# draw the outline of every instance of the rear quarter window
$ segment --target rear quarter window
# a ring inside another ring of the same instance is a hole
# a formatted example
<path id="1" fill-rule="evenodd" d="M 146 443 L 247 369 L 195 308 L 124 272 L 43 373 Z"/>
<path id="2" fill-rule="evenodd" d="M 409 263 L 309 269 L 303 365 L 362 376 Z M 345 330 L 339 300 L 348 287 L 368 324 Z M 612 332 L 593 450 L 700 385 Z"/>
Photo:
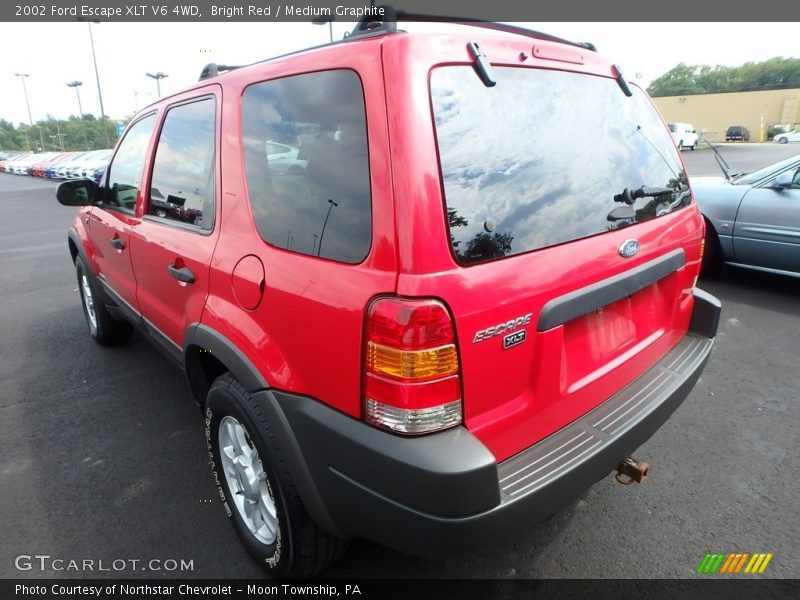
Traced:
<path id="1" fill-rule="evenodd" d="M 371 245 L 371 205 L 367 135 L 363 90 L 358 74 L 349 70 L 333 70 L 293 76 L 252 85 L 245 90 L 243 101 L 243 135 L 248 193 L 259 234 L 267 243 L 294 252 L 349 263 L 360 263 L 367 255 Z"/>

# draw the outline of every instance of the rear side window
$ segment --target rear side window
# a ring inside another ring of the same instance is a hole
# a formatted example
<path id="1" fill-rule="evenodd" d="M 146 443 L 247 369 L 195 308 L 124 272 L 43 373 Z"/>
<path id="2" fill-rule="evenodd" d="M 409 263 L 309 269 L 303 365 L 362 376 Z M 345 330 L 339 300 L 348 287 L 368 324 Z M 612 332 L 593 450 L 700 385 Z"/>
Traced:
<path id="1" fill-rule="evenodd" d="M 175 222 L 209 230 L 213 227 L 215 195 L 215 102 L 212 97 L 170 108 L 166 114 L 157 147 L 150 189 L 149 214 Z"/>
<path id="2" fill-rule="evenodd" d="M 252 85 L 246 89 L 243 99 L 243 137 L 249 198 L 260 236 L 270 244 L 295 252 L 347 263 L 359 263 L 366 257 L 371 245 L 371 207 L 367 135 L 362 84 L 357 74 L 349 70 L 334 70 L 294 76 Z"/>
<path id="3" fill-rule="evenodd" d="M 688 181 L 671 138 L 646 95 L 633 85 L 633 97 L 626 97 L 613 79 L 574 73 L 523 68 L 493 68 L 498 85 L 487 89 L 471 67 L 451 66 L 433 70 L 430 85 L 452 249 L 459 263 L 471 264 L 568 242 L 664 215 L 690 203 Z M 611 210 L 624 205 L 613 197 L 644 186 L 664 190 L 659 196 L 637 199 L 629 218 L 609 220 Z"/>

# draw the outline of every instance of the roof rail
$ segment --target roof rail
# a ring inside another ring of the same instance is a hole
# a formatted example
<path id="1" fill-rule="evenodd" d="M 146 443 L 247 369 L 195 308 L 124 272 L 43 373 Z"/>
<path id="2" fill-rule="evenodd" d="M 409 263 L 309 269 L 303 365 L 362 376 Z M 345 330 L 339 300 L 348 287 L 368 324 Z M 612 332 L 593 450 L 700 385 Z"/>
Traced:
<path id="1" fill-rule="evenodd" d="M 214 77 L 225 71 L 235 70 L 241 67 L 239 66 L 220 65 L 215 63 L 208 63 L 202 70 L 199 79 L 199 81 Z"/>
<path id="2" fill-rule="evenodd" d="M 516 26 L 477 19 L 408 12 L 389 5 L 375 7 L 372 0 L 371 5 L 374 10 L 367 13 L 355 26 L 348 38 L 369 36 L 396 32 L 398 21 L 413 22 L 452 23 L 485 28 L 547 41 L 562 43 L 582 48 L 596 52 L 596 46 L 589 42 L 575 42 L 545 33 Z"/>

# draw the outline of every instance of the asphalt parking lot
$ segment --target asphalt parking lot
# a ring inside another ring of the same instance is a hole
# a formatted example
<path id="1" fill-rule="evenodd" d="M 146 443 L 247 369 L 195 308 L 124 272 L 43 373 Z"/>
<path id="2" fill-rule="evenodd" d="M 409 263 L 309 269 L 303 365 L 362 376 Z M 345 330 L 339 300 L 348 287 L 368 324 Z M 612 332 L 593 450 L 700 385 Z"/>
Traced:
<path id="1" fill-rule="evenodd" d="M 88 337 L 64 235 L 75 210 L 57 205 L 52 182 L 0 173 L 0 409 L 0 467 L 4 493 L 0 495 L 0 577 L 261 577 L 261 572 L 244 551 L 216 498 L 208 467 L 201 418 L 180 373 L 139 335 L 120 349 L 100 348 Z M 607 477 L 556 516 L 541 525 L 520 524 L 521 536 L 475 557 L 443 563 L 418 560 L 363 542 L 354 542 L 346 555 L 321 575 L 331 578 L 689 578 L 707 552 L 766 552 L 775 554 L 764 577 L 796 577 L 800 569 L 800 401 L 800 280 L 732 270 L 721 279 L 701 280 L 700 286 L 722 299 L 723 313 L 716 348 L 698 385 L 672 419 L 635 455 L 653 465 L 650 480 L 643 486 L 622 486 Z M 38 554 L 68 560 L 143 561 L 112 572 L 56 570 L 49 564 L 19 571 L 17 556 Z M 775 145 L 724 145 L 728 161 L 737 169 L 752 169 L 800 151 Z M 716 175 L 715 164 L 709 151 L 684 153 L 690 175 Z M 168 570 L 169 560 L 191 562 L 191 570 Z M 142 564 L 153 560 L 164 568 L 142 571 Z"/>

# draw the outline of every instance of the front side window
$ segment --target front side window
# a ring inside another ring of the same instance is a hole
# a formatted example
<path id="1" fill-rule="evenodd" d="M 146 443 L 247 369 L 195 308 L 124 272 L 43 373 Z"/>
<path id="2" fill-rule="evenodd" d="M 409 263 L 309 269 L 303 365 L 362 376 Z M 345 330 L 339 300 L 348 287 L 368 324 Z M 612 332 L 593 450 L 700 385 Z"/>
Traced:
<path id="1" fill-rule="evenodd" d="M 473 264 L 580 239 L 664 215 L 690 203 L 688 180 L 677 152 L 657 112 L 644 93 L 633 85 L 633 97 L 627 97 L 613 79 L 569 72 L 523 68 L 495 67 L 497 86 L 486 88 L 470 66 L 448 66 L 433 70 L 430 84 L 448 221 L 453 251 L 460 264 Z M 626 191 L 641 191 L 642 187 L 660 190 L 656 196 L 643 196 L 623 211 L 628 217 L 612 210 L 628 206 L 614 199 Z"/>
<path id="2" fill-rule="evenodd" d="M 243 137 L 249 198 L 260 236 L 269 244 L 295 252 L 348 263 L 359 263 L 366 257 L 371 245 L 371 203 L 365 107 L 361 82 L 357 74 L 349 70 L 335 70 L 294 76 L 252 85 L 245 90 L 243 101 Z"/>
<path id="3" fill-rule="evenodd" d="M 108 169 L 108 192 L 105 198 L 109 206 L 133 212 L 141 183 L 142 173 L 151 135 L 155 121 L 155 114 L 151 114 L 139 120 L 129 128 L 119 146 L 113 160 Z"/>
<path id="4" fill-rule="evenodd" d="M 215 133 L 216 111 L 214 98 L 205 99 L 172 107 L 166 114 L 156 151 L 150 190 L 149 214 L 175 222 L 210 230 L 213 226 L 215 194 Z"/>

